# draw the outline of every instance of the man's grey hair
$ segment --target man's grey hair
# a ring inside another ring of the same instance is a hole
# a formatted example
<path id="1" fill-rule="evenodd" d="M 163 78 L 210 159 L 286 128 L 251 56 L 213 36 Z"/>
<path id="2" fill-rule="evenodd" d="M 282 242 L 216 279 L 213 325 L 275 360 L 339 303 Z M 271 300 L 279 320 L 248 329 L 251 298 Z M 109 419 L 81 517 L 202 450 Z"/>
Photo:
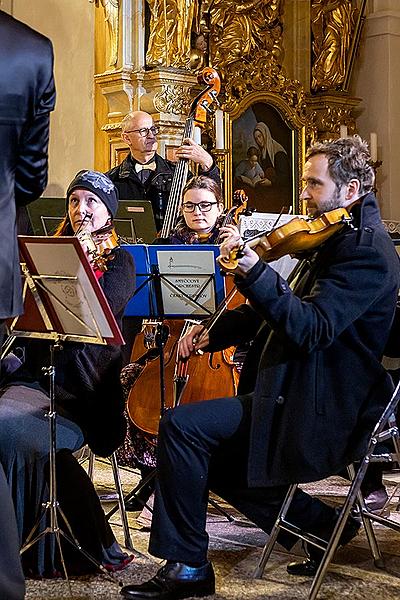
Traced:
<path id="1" fill-rule="evenodd" d="M 344 185 L 348 184 L 353 178 L 360 182 L 360 187 L 359 196 L 363 196 L 372 190 L 375 178 L 375 175 L 367 142 L 363 140 L 357 135 L 330 141 L 314 143 L 309 149 L 306 154 L 306 160 L 314 156 L 321 154 L 326 155 L 328 162 L 328 171 L 330 176 L 335 183 L 338 190 Z"/>
<path id="2" fill-rule="evenodd" d="M 121 130 L 123 134 L 129 127 L 129 125 L 134 117 L 134 112 L 128 112 L 130 113 L 126 114 L 121 123 Z"/>

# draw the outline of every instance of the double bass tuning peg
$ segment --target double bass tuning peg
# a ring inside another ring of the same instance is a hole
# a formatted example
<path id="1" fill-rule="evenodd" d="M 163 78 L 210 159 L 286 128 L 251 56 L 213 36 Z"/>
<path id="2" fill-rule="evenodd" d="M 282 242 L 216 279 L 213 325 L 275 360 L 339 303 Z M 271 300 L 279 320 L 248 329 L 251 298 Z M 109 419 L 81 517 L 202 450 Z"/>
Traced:
<path id="1" fill-rule="evenodd" d="M 214 114 L 214 111 L 211 109 L 209 104 L 205 98 L 200 104 L 203 109 L 209 114 Z"/>

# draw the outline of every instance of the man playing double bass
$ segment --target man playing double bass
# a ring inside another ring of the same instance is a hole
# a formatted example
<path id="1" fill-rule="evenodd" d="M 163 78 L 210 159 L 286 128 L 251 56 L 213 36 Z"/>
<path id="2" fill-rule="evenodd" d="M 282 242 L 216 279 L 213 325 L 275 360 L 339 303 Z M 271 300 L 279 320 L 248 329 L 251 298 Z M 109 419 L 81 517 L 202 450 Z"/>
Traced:
<path id="1" fill-rule="evenodd" d="M 392 381 L 380 363 L 394 314 L 399 280 L 398 260 L 393 244 L 382 225 L 376 200 L 372 190 L 374 176 L 366 143 L 356 136 L 314 145 L 308 152 L 303 174 L 304 189 L 301 196 L 311 217 L 338 207 L 348 208 L 353 220 L 301 261 L 292 282 L 283 279 L 251 249 L 245 246 L 235 279 L 238 289 L 251 303 L 225 316 L 209 336 L 190 335 L 181 343 L 180 354 L 186 357 L 195 349 L 236 343 L 259 333 L 266 341 L 258 359 L 256 384 L 252 393 L 182 406 L 167 412 L 160 423 L 155 503 L 149 549 L 152 554 L 168 561 L 150 581 L 121 588 L 124 598 L 157 598 L 170 599 L 207 595 L 214 592 L 214 573 L 207 556 L 208 537 L 205 528 L 208 491 L 212 489 L 265 531 L 270 533 L 289 483 L 314 481 L 338 473 L 347 465 L 363 455 L 367 438 L 392 392 Z M 288 516 L 290 521 L 326 540 L 335 526 L 335 509 L 298 489 Z M 293 574 L 315 574 L 321 555 L 319 551 L 309 548 L 309 558 L 301 563 L 291 563 L 287 570 Z M 237 231 L 229 227 L 220 252 L 224 257 L 241 243 Z M 342 533 L 341 544 L 347 543 L 358 532 L 359 522 L 350 517 Z M 280 533 L 279 542 L 289 550 L 296 541 L 289 533 Z"/>
<path id="2" fill-rule="evenodd" d="M 117 187 L 120 199 L 131 200 L 150 200 L 153 208 L 157 229 L 161 229 L 167 203 L 171 189 L 172 178 L 175 170 L 175 163 L 165 159 L 157 153 L 159 127 L 155 126 L 151 115 L 142 111 L 134 111 L 126 115 L 122 122 L 122 139 L 129 145 L 130 153 L 117 167 L 110 170 L 107 174 Z M 187 138 L 183 141 L 183 145 L 176 150 L 176 159 L 186 159 L 200 165 L 200 173 L 220 183 L 219 171 L 209 153 L 191 139 Z"/>

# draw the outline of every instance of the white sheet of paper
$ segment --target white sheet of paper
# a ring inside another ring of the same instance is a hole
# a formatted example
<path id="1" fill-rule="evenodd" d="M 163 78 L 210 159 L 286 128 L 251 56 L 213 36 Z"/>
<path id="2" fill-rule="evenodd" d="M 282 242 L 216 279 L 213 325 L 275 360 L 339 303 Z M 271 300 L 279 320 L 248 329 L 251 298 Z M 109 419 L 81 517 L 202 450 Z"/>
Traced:
<path id="1" fill-rule="evenodd" d="M 43 284 L 50 293 L 50 299 L 59 320 L 65 332 L 74 335 L 97 336 L 97 331 L 95 326 L 97 322 L 100 334 L 104 337 L 112 337 L 112 332 L 106 320 L 100 303 L 94 292 L 87 274 L 80 261 L 74 247 L 69 244 L 54 244 L 50 249 L 48 244 L 32 243 L 27 242 L 26 246 L 33 260 L 38 271 L 41 275 L 54 276 L 69 276 L 76 277 L 76 280 L 65 281 L 61 280 L 44 279 Z M 84 322 L 79 322 L 74 315 Z"/>
<path id="2" fill-rule="evenodd" d="M 216 306 L 214 282 L 212 276 L 215 272 L 215 261 L 213 252 L 198 249 L 194 250 L 189 249 L 184 251 L 164 250 L 156 252 L 161 277 L 161 287 L 164 312 L 167 316 L 168 314 L 199 315 L 209 312 L 214 313 Z M 195 303 L 201 304 L 202 309 Z"/>

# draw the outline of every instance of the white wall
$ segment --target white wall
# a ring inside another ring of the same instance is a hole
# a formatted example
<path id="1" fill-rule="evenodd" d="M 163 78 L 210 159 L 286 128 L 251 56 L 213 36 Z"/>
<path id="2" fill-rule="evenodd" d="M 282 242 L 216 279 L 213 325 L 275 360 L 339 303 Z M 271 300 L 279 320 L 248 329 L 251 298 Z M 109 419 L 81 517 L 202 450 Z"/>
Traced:
<path id="1" fill-rule="evenodd" d="M 49 158 L 49 183 L 44 195 L 49 196 L 63 196 L 70 181 L 78 170 L 86 168 L 93 168 L 94 158 L 93 80 L 94 70 L 94 5 L 87 0 L 3 0 L 2 8 L 30 26 L 49 37 L 53 42 L 55 57 L 55 73 L 57 92 L 56 110 L 52 113 Z"/>

